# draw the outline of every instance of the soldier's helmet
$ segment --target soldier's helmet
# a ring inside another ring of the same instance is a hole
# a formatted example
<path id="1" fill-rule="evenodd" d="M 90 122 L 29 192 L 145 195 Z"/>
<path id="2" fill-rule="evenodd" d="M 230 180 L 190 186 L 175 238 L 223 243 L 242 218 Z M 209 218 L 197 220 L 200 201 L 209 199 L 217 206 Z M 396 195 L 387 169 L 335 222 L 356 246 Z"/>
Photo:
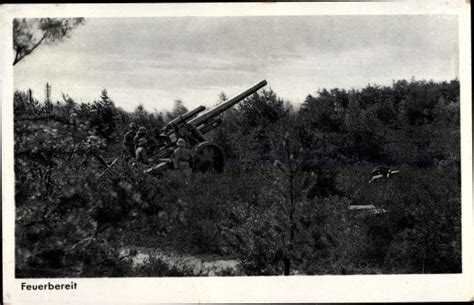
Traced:
<path id="1" fill-rule="evenodd" d="M 138 142 L 139 145 L 145 145 L 147 142 L 146 138 L 140 138 Z"/>
<path id="2" fill-rule="evenodd" d="M 136 124 L 132 122 L 132 123 L 129 124 L 129 128 L 132 129 L 136 129 Z"/>
<path id="3" fill-rule="evenodd" d="M 99 142 L 99 138 L 96 136 L 89 136 L 87 140 L 87 143 L 93 145 L 97 145 Z"/>
<path id="4" fill-rule="evenodd" d="M 70 117 L 69 120 L 73 123 L 77 122 L 78 120 L 78 115 L 77 113 L 73 111 L 73 112 L 70 113 Z"/>
<path id="5" fill-rule="evenodd" d="M 186 146 L 186 142 L 183 138 L 179 138 L 177 141 L 177 146 L 180 147 L 184 147 Z"/>
<path id="6" fill-rule="evenodd" d="M 142 126 L 141 126 L 138 131 L 141 133 L 145 133 L 146 132 L 146 128 Z"/>

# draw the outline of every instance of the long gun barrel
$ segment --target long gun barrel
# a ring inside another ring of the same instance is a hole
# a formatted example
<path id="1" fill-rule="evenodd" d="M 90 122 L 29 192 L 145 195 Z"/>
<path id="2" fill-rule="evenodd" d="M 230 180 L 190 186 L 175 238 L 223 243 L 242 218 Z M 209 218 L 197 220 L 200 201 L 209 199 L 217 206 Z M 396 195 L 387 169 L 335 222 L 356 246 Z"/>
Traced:
<path id="1" fill-rule="evenodd" d="M 217 170 L 222 170 L 224 159 L 223 152 L 217 145 L 213 144 L 202 135 L 214 129 L 222 123 L 222 118 L 217 117 L 222 113 L 268 84 L 264 79 L 243 92 L 223 102 L 199 115 L 206 107 L 200 106 L 186 113 L 181 115 L 169 122 L 158 136 L 161 143 L 157 150 L 152 157 L 153 160 L 159 160 L 158 164 L 146 170 L 145 172 L 160 171 L 164 169 L 172 167 L 170 162 L 173 158 L 173 152 L 177 144 L 178 138 L 182 138 L 193 147 L 193 163 L 194 169 L 204 170 L 210 166 Z M 208 156 L 203 159 L 203 155 Z M 207 158 L 211 154 L 211 159 Z M 209 165 L 210 159 L 212 164 Z"/>
<path id="2" fill-rule="evenodd" d="M 181 115 L 169 122 L 168 124 L 176 124 L 183 120 L 186 121 L 194 116 L 200 112 L 201 112 L 206 109 L 205 108 L 204 106 L 200 106 L 196 108 Z"/>
<path id="3" fill-rule="evenodd" d="M 229 99 L 221 103 L 215 107 L 205 112 L 199 116 L 189 121 L 189 123 L 196 127 L 200 125 L 205 123 L 214 117 L 218 115 L 239 102 L 257 91 L 263 87 L 267 85 L 266 80 L 263 80 L 241 93 L 236 96 Z"/>

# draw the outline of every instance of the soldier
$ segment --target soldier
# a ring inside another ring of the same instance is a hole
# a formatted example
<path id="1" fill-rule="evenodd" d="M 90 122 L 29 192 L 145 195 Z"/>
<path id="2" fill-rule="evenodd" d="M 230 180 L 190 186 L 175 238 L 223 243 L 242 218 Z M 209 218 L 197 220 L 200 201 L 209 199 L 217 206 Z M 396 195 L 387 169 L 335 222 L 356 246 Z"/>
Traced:
<path id="1" fill-rule="evenodd" d="M 140 164 L 151 165 L 149 164 L 153 161 L 152 160 L 148 158 L 147 147 L 147 139 L 142 137 L 138 142 L 138 146 L 136 150 L 135 155 L 137 162 Z"/>
<path id="2" fill-rule="evenodd" d="M 133 140 L 134 142 L 135 148 L 136 150 L 139 146 L 139 140 L 142 138 L 147 138 L 147 131 L 145 127 L 141 126 L 135 136 Z"/>
<path id="3" fill-rule="evenodd" d="M 82 163 L 82 164 L 87 166 L 88 160 L 91 157 L 93 157 L 106 168 L 109 166 L 105 160 L 103 158 L 99 150 L 100 144 L 99 138 L 96 136 L 91 135 L 93 136 L 89 136 L 85 144 L 85 157 Z"/>
<path id="4" fill-rule="evenodd" d="M 183 138 L 179 138 L 177 141 L 177 146 L 178 146 L 174 151 L 174 156 L 173 160 L 175 168 L 185 172 L 186 174 L 190 174 L 192 170 L 191 169 L 192 156 L 191 152 L 186 146 L 186 142 Z"/>
<path id="5" fill-rule="evenodd" d="M 74 124 L 74 125 L 78 123 L 78 114 L 74 111 L 73 110 L 70 114 L 69 121 L 70 123 Z"/>
<path id="6" fill-rule="evenodd" d="M 129 130 L 125 133 L 123 142 L 124 150 L 125 160 L 129 160 L 131 158 L 135 157 L 135 149 L 134 138 L 136 134 L 136 124 L 132 122 L 129 126 Z"/>

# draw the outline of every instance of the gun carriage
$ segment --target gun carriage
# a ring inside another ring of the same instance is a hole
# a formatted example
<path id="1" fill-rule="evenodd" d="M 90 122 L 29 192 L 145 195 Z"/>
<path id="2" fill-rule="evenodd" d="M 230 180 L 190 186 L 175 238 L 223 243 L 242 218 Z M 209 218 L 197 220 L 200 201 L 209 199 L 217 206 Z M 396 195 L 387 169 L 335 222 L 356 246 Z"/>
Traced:
<path id="1" fill-rule="evenodd" d="M 200 106 L 186 113 L 179 116 L 168 123 L 162 130 L 158 137 L 160 145 L 151 158 L 158 164 L 145 170 L 145 172 L 151 172 L 160 171 L 173 168 L 173 162 L 171 162 L 174 150 L 177 146 L 177 140 L 181 138 L 185 139 L 191 149 L 193 158 L 191 166 L 193 170 L 202 172 L 210 170 L 221 172 L 224 166 L 224 155 L 222 149 L 217 145 L 205 137 L 205 134 L 216 128 L 223 122 L 219 115 L 246 98 L 255 93 L 260 89 L 267 85 L 267 81 L 263 80 L 239 94 L 227 100 L 204 112 L 205 106 Z"/>

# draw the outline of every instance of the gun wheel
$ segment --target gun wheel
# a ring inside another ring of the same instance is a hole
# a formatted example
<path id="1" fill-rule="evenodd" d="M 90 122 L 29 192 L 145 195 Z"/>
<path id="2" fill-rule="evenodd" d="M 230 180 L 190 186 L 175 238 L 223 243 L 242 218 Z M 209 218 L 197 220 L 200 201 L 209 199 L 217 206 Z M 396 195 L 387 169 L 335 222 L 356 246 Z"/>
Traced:
<path id="1" fill-rule="evenodd" d="M 211 171 L 222 172 L 224 165 L 224 156 L 222 150 L 216 145 L 212 143 L 207 142 L 203 142 L 198 145 L 194 150 L 194 159 L 193 170 L 203 172 Z"/>

